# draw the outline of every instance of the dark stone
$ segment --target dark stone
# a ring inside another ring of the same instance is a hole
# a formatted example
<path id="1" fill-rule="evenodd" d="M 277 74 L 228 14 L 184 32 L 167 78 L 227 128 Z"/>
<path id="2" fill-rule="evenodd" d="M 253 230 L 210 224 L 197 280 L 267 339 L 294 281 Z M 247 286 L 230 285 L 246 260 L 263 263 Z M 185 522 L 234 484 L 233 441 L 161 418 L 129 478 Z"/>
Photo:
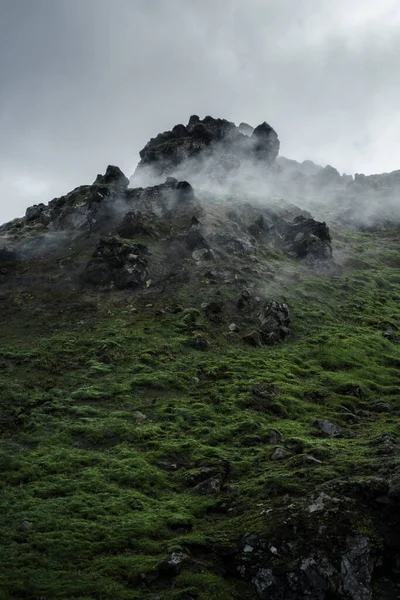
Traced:
<path id="1" fill-rule="evenodd" d="M 287 249 L 295 254 L 298 258 L 304 258 L 309 255 L 315 258 L 324 259 L 332 258 L 331 236 L 328 228 L 325 222 L 319 222 L 311 218 L 307 218 L 303 216 L 299 216 L 294 219 L 293 224 L 288 224 L 284 230 L 284 240 Z"/>
<path id="2" fill-rule="evenodd" d="M 264 234 L 269 231 L 269 227 L 266 222 L 263 216 L 264 215 L 259 215 L 255 221 L 251 224 L 249 228 L 249 232 L 256 238 L 260 237 Z"/>
<path id="3" fill-rule="evenodd" d="M 222 484 L 220 477 L 212 477 L 200 483 L 193 488 L 193 492 L 200 495 L 217 495 L 221 492 Z"/>
<path id="4" fill-rule="evenodd" d="M 146 262 L 142 260 L 137 259 L 134 264 L 130 265 L 126 265 L 122 268 L 118 270 L 115 274 L 114 278 L 116 287 L 120 289 L 143 287 L 145 284 L 148 276 L 148 272 L 146 268 Z"/>
<path id="5" fill-rule="evenodd" d="M 172 131 L 178 138 L 187 136 L 188 134 L 188 132 L 186 128 L 183 124 L 179 124 L 175 126 L 174 126 L 172 130 Z"/>
<path id="6" fill-rule="evenodd" d="M 191 115 L 193 116 L 190 116 L 188 125 L 191 126 L 193 126 L 199 122 L 200 120 L 199 116 L 195 115 Z"/>
<path id="7" fill-rule="evenodd" d="M 43 212 L 45 208 L 45 206 L 42 202 L 41 204 L 32 206 L 27 208 L 26 210 L 25 217 L 27 221 L 33 221 L 41 218 Z"/>
<path id="8" fill-rule="evenodd" d="M 116 166 L 109 165 L 104 175 L 98 174 L 94 184 L 100 184 L 109 185 L 116 188 L 121 189 L 126 189 L 129 184 L 129 180 L 120 169 Z"/>
<path id="9" fill-rule="evenodd" d="M 256 303 L 253 297 L 249 291 L 245 289 L 241 294 L 237 302 L 237 308 L 240 310 L 244 310 L 251 311 L 255 308 Z"/>
<path id="10" fill-rule="evenodd" d="M 255 158 L 266 163 L 267 164 L 273 162 L 279 154 L 280 143 L 277 134 L 271 126 L 265 122 L 264 122 L 255 128 L 250 139 L 253 143 L 253 151 Z"/>
<path id="11" fill-rule="evenodd" d="M 185 238 L 185 243 L 189 250 L 193 251 L 193 250 L 205 248 L 208 249 L 209 245 L 207 241 L 204 237 L 200 230 L 196 228 L 192 228 L 187 234 Z"/>
<path id="12" fill-rule="evenodd" d="M 178 192 L 178 201 L 187 203 L 195 200 L 195 196 L 193 188 L 189 182 L 185 181 L 179 181 L 176 185 L 176 189 Z"/>
<path id="13" fill-rule="evenodd" d="M 259 313 L 259 318 L 261 322 L 260 331 L 263 343 L 268 344 L 272 344 L 282 342 L 289 334 L 290 315 L 289 310 L 286 304 L 281 303 L 274 301 L 268 301 Z"/>
<path id="14" fill-rule="evenodd" d="M 101 259 L 91 259 L 86 266 L 84 274 L 84 278 L 87 283 L 98 286 L 104 286 L 110 284 L 113 278 L 113 274 L 112 267 L 105 262 Z"/>
<path id="15" fill-rule="evenodd" d="M 123 238 L 129 239 L 139 235 L 154 235 L 155 231 L 153 226 L 149 220 L 145 218 L 141 211 L 135 212 L 128 212 L 124 217 L 117 229 L 117 234 Z"/>
<path id="16" fill-rule="evenodd" d="M 126 202 L 132 205 L 133 210 L 129 211 L 137 215 L 141 215 L 140 219 L 146 229 L 169 229 L 170 224 L 177 224 L 180 226 L 189 226 L 193 218 L 199 216 L 202 210 L 196 198 L 192 186 L 186 181 L 179 181 L 172 177 L 168 177 L 165 183 L 145 188 L 140 188 L 128 189 L 125 194 Z"/>
<path id="17" fill-rule="evenodd" d="M 279 447 L 280 448 L 276 448 L 271 457 L 271 460 L 278 461 L 284 460 L 291 457 L 292 453 L 288 451 L 283 448 Z"/>
<path id="18" fill-rule="evenodd" d="M 82 277 L 84 281 L 93 285 L 99 285 L 103 286 L 113 283 L 119 288 L 130 288 L 143 287 L 148 277 L 147 264 L 147 257 L 150 253 L 147 247 L 141 244 L 130 245 L 124 243 L 116 237 L 101 239 L 91 258 L 87 264 L 83 273 Z"/>
<path id="19" fill-rule="evenodd" d="M 268 443 L 272 445 L 275 445 L 281 442 L 282 437 L 280 433 L 276 430 L 271 429 L 268 433 Z"/>
<path id="20" fill-rule="evenodd" d="M 168 185 L 176 187 L 177 183 L 178 185 L 178 180 L 174 177 L 167 177 L 165 181 L 165 185 Z"/>
<path id="21" fill-rule="evenodd" d="M 208 350 L 210 346 L 209 342 L 207 340 L 204 336 L 200 335 L 197 335 L 193 341 L 193 347 L 199 350 L 204 351 Z"/>

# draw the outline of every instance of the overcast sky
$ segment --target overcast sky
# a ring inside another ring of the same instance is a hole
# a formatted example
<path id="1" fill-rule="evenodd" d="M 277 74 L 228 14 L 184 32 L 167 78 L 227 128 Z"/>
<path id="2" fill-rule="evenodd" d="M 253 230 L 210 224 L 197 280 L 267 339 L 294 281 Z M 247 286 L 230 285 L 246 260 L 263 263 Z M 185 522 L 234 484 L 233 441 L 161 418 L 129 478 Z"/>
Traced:
<path id="1" fill-rule="evenodd" d="M 90 183 L 109 163 L 118 165 L 130 176 L 138 160 L 138 152 L 152 136 L 188 119 L 191 114 L 218 116 L 255 125 L 266 120 L 279 132 L 282 156 L 337 166 L 340 171 L 372 173 L 400 169 L 400 0 L 191 0 L 0 0 L 0 223 L 23 214 L 27 206 L 59 196 L 82 184 Z"/>

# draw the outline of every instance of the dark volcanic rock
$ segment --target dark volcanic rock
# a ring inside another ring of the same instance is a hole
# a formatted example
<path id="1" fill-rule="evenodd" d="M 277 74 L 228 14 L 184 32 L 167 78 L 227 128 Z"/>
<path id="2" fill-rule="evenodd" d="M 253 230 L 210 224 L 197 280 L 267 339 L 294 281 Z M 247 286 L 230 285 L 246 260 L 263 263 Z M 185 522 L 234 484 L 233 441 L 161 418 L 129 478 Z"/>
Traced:
<path id="1" fill-rule="evenodd" d="M 265 122 L 256 127 L 253 132 L 251 138 L 253 142 L 253 153 L 255 158 L 266 163 L 270 163 L 277 158 L 279 151 L 279 140 L 277 134 L 271 126 Z"/>
<path id="2" fill-rule="evenodd" d="M 126 189 L 129 184 L 129 180 L 120 169 L 116 166 L 109 165 L 104 175 L 98 174 L 94 184 L 101 184 L 110 185 L 118 189 Z"/>
<path id="3" fill-rule="evenodd" d="M 142 221 L 152 226 L 158 221 L 162 220 L 171 222 L 175 224 L 190 226 L 193 220 L 202 214 L 202 209 L 194 193 L 192 186 L 186 181 L 179 181 L 171 177 L 167 177 L 165 183 L 144 188 L 136 188 L 127 190 L 125 197 L 128 205 L 133 207 L 135 215 L 140 212 Z M 124 225 L 124 227 L 128 225 L 128 220 Z"/>
<path id="4" fill-rule="evenodd" d="M 52 200 L 46 205 L 42 203 L 28 208 L 23 219 L 18 219 L 1 227 L 0 229 L 9 233 L 22 233 L 25 227 L 30 229 L 55 231 L 70 230 L 74 231 L 91 232 L 107 227 L 114 220 L 125 201 L 126 191 L 129 181 L 118 167 L 109 166 L 104 175 L 98 175 L 93 185 L 83 185 L 76 188 L 64 196 Z"/>
<path id="5" fill-rule="evenodd" d="M 106 239 L 101 239 L 92 257 L 86 266 L 82 276 L 83 281 L 89 284 L 103 286 L 114 285 L 119 288 L 136 288 L 144 286 L 148 277 L 147 264 L 147 257 L 150 253 L 147 247 L 140 244 L 132 245 L 126 244 L 117 238 L 114 237 Z"/>
<path id="6" fill-rule="evenodd" d="M 153 235 L 155 232 L 154 221 L 145 217 L 141 211 L 129 211 L 124 217 L 117 229 L 118 236 L 129 239 L 139 235 Z"/>
<path id="7" fill-rule="evenodd" d="M 177 124 L 172 130 L 160 134 L 156 137 L 151 139 L 141 151 L 137 173 L 148 171 L 154 176 L 161 176 L 178 172 L 182 174 L 186 172 L 190 175 L 195 163 L 197 172 L 201 168 L 210 176 L 215 175 L 218 179 L 238 170 L 241 165 L 242 161 L 257 161 L 269 166 L 274 161 L 279 152 L 279 140 L 275 131 L 265 121 L 254 130 L 245 123 L 236 128 L 235 124 L 224 119 L 216 119 L 208 115 L 201 121 L 197 115 L 193 115 L 186 126 Z"/>
<path id="8" fill-rule="evenodd" d="M 284 543 L 274 545 L 256 534 L 248 534 L 239 553 L 236 569 L 239 574 L 253 585 L 260 600 L 324 600 L 344 598 L 351 600 L 372 600 L 372 578 L 375 562 L 369 538 L 362 535 L 347 536 L 346 545 L 339 556 L 332 556 L 329 547 L 324 551 L 311 552 L 306 548 L 297 547 L 295 555 L 295 542 L 290 544 L 291 561 L 284 559 L 290 548 Z"/>
<path id="9" fill-rule="evenodd" d="M 260 331 L 263 342 L 269 344 L 283 341 L 289 334 L 290 315 L 289 310 L 286 304 L 275 302 L 277 301 L 269 301 L 260 312 L 259 317 L 261 322 Z"/>
<path id="10" fill-rule="evenodd" d="M 307 218 L 302 216 L 297 216 L 292 224 L 288 225 L 284 233 L 284 239 L 287 247 L 290 251 L 294 252 L 297 257 L 304 258 L 309 255 L 316 258 L 323 259 L 329 259 L 332 255 L 331 238 L 329 230 L 326 223 L 317 221 L 311 218 Z"/>
<path id="11" fill-rule="evenodd" d="M 45 208 L 45 206 L 42 202 L 41 204 L 32 206 L 27 208 L 25 215 L 26 221 L 32 221 L 40 219 L 43 215 Z"/>

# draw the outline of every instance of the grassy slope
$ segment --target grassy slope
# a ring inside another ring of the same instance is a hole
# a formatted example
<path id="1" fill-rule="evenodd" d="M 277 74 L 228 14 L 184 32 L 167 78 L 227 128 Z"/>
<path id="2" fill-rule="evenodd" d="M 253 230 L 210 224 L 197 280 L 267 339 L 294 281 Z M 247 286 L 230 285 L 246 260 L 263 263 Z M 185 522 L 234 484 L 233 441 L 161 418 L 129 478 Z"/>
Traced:
<path id="1" fill-rule="evenodd" d="M 5 321 L 1 329 L 0 374 L 2 436 L 0 440 L 1 495 L 0 598 L 133 600 L 139 598 L 219 600 L 255 598 L 252 589 L 223 575 L 218 552 L 230 547 L 246 532 L 273 529 L 273 520 L 267 511 L 288 494 L 298 498 L 330 479 L 372 475 L 382 463 L 372 440 L 388 431 L 399 435 L 399 382 L 400 346 L 381 335 L 388 326 L 399 324 L 400 270 L 398 232 L 389 233 L 336 235 L 336 251 L 350 254 L 356 269 L 331 279 L 312 276 L 287 259 L 282 260 L 282 277 L 269 285 L 266 293 L 286 299 L 292 311 L 293 333 L 290 341 L 279 347 L 250 348 L 240 341 L 240 335 L 228 335 L 226 326 L 216 327 L 204 317 L 200 305 L 215 290 L 204 281 L 204 297 L 188 285 L 175 298 L 185 307 L 200 309 L 193 326 L 189 312 L 157 314 L 164 306 L 160 299 L 151 306 L 139 306 L 132 295 L 121 293 L 87 300 L 72 292 L 34 289 L 9 292 L 1 299 Z M 218 497 L 195 494 L 187 480 L 206 467 L 217 473 L 228 460 L 230 470 L 224 490 Z M 153 578 L 160 564 L 178 549 L 191 555 L 172 587 L 168 577 Z M 277 429 L 298 454 L 285 461 L 271 461 L 274 446 L 267 444 L 269 429 Z M 313 423 L 318 418 L 328 418 L 343 427 L 345 435 L 337 440 L 322 437 Z M 256 384 L 275 384 L 278 393 L 269 401 L 257 400 L 251 392 Z M 201 353 L 189 344 L 195 329 L 210 340 L 210 350 Z M 323 463 L 312 469 L 301 462 L 301 454 L 311 454 Z"/>

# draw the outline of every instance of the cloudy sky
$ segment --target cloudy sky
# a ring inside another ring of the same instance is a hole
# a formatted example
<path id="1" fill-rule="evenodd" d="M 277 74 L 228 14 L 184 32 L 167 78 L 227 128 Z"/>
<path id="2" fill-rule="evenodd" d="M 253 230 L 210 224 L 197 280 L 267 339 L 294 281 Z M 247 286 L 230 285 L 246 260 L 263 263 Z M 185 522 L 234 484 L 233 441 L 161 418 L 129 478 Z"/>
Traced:
<path id="1" fill-rule="evenodd" d="M 23 214 L 26 206 L 64 194 L 80 184 L 89 183 L 110 164 L 117 164 L 129 175 L 137 164 L 138 152 L 152 136 L 188 119 L 191 114 L 218 116 L 255 125 L 266 120 L 279 132 L 282 155 L 299 160 L 310 159 L 321 164 L 332 164 L 342 171 L 371 173 L 400 169 L 400 0 L 218 0 L 0 0 L 0 223 Z"/>

